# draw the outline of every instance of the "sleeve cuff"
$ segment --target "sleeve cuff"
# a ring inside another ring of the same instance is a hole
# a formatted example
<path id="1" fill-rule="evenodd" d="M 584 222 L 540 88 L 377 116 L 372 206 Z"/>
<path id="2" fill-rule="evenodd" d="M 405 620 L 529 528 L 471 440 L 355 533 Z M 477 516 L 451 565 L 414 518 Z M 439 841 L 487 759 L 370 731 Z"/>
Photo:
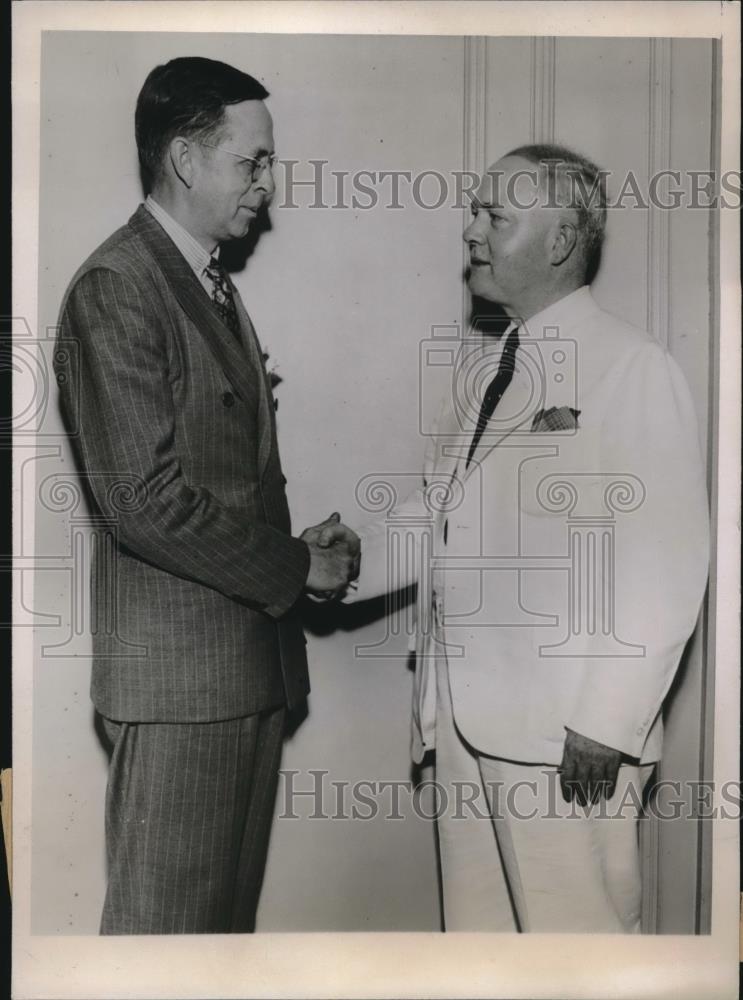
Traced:
<path id="1" fill-rule="evenodd" d="M 310 554 L 308 545 L 300 539 L 286 536 L 286 543 L 287 547 L 283 555 L 280 579 L 281 587 L 264 609 L 265 613 L 276 620 L 280 619 L 290 611 L 302 594 L 308 577 L 310 565 Z"/>

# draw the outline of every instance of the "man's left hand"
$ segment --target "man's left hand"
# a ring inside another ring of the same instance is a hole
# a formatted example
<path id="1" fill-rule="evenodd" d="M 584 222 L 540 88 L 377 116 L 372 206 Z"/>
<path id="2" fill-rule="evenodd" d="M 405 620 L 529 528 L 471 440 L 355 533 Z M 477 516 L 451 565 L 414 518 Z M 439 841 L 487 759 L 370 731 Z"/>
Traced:
<path id="1" fill-rule="evenodd" d="M 560 771 L 560 781 L 563 797 L 568 803 L 575 796 L 581 806 L 595 803 L 603 796 L 609 799 L 614 794 L 622 753 L 571 730 L 567 729 L 564 751 Z"/>

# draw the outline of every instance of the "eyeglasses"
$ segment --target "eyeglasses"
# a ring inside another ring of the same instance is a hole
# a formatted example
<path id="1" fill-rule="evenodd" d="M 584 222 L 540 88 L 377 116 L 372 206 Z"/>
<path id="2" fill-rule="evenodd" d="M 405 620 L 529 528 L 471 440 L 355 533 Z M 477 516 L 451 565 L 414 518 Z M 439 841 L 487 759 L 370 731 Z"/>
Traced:
<path id="1" fill-rule="evenodd" d="M 243 162 L 251 165 L 250 175 L 252 183 L 256 183 L 266 169 L 272 170 L 276 162 L 276 158 L 275 154 L 270 154 L 257 158 L 246 156 L 223 147 L 199 140 L 199 144 L 228 154 Z"/>

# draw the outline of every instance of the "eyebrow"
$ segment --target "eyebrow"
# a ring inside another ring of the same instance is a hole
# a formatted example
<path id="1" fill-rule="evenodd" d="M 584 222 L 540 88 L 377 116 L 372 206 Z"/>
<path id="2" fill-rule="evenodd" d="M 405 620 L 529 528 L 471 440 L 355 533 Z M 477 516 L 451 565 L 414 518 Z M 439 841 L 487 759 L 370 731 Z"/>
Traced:
<path id="1" fill-rule="evenodd" d="M 479 210 L 481 209 L 485 211 L 502 211 L 504 210 L 502 205 L 491 202 L 483 202 L 475 196 L 471 196 L 471 204 Z"/>

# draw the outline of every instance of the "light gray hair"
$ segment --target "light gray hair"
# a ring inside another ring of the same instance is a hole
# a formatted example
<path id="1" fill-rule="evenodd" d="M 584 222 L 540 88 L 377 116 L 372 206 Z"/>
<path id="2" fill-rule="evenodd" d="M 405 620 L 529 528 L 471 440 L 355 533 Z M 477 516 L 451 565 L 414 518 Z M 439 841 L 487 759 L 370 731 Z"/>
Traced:
<path id="1" fill-rule="evenodd" d="M 578 217 L 578 238 L 585 280 L 590 283 L 598 269 L 606 224 L 606 173 L 586 157 L 565 146 L 554 144 L 527 144 L 510 151 L 506 156 L 522 158 L 539 167 L 542 178 L 547 180 L 547 189 L 550 194 L 554 192 L 560 204 L 575 210 Z"/>

